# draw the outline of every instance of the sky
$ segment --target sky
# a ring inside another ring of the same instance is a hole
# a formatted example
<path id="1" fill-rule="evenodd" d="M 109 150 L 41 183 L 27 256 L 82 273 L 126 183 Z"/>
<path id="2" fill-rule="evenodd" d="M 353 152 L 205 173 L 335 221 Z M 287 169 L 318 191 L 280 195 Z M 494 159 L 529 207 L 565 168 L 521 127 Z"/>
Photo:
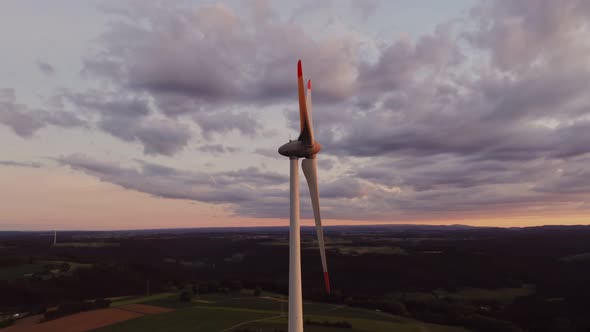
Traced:
<path id="1" fill-rule="evenodd" d="M 478 226 L 518 226 L 590 223 L 590 60 L 590 2 L 583 0 L 508 0 L 276 1 L 254 0 L 233 1 L 55 0 L 3 0 L 0 15 L 0 230 L 95 229 L 122 229 L 288 225 L 288 160 L 277 153 L 278 147 L 299 134 L 296 80 L 297 59 L 303 62 L 304 76 L 313 81 L 313 120 L 316 138 L 324 146 L 318 157 L 322 216 L 326 225 L 400 223 L 463 224 Z M 313 224 L 307 185 L 301 175 L 301 203 L 303 224 Z"/>

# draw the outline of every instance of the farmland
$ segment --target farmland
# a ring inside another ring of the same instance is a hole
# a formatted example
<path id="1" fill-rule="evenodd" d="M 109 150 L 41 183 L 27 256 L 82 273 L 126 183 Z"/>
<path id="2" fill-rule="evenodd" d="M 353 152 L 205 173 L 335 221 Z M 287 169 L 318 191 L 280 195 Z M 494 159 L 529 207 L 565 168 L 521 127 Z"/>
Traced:
<path id="1" fill-rule="evenodd" d="M 519 229 L 496 229 L 434 226 L 358 227 L 326 227 L 327 255 L 333 294 L 325 294 L 316 236 L 311 228 L 302 229 L 302 277 L 306 319 L 312 324 L 305 328 L 311 331 L 335 330 L 339 322 L 346 321 L 354 330 L 445 331 L 484 331 L 520 332 L 589 331 L 590 323 L 586 310 L 589 294 L 590 266 L 587 259 L 590 248 L 590 227 L 563 227 Z M 178 230 L 103 232 L 61 232 L 60 243 L 73 243 L 77 245 L 53 246 L 53 232 L 0 234 L 0 324 L 17 326 L 35 315 L 45 315 L 60 320 L 55 311 L 76 317 L 75 308 L 97 309 L 87 304 L 113 301 L 109 309 L 130 310 L 142 316 L 100 328 L 113 331 L 154 330 L 165 325 L 177 330 L 218 331 L 238 325 L 237 330 L 279 331 L 284 329 L 288 286 L 288 234 L 286 229 Z M 153 307 L 173 309 L 167 313 Z"/>
<path id="2" fill-rule="evenodd" d="M 177 296 L 173 295 L 139 298 L 135 301 L 156 305 L 168 306 L 177 310 L 169 313 L 140 317 L 98 329 L 96 332 L 154 331 L 228 331 L 243 329 L 250 329 L 256 331 L 266 331 L 287 330 L 287 319 L 285 311 L 287 307 L 286 299 L 282 299 L 276 294 L 263 294 L 258 297 L 242 292 L 234 295 L 206 295 L 193 299 L 190 303 L 179 308 Z M 322 322 L 327 321 L 348 321 L 353 325 L 352 329 L 329 328 L 328 331 L 372 332 L 385 331 L 401 331 L 462 332 L 467 330 L 460 328 L 425 323 L 379 312 L 360 309 L 339 305 L 305 302 L 304 307 L 305 319 Z M 306 326 L 306 331 L 325 331 L 326 328 L 319 326 Z"/>
<path id="3" fill-rule="evenodd" d="M 130 311 L 114 309 L 100 309 L 76 314 L 44 323 L 22 326 L 17 324 L 4 330 L 6 332 L 51 332 L 55 331 L 66 332 L 77 332 L 86 331 L 122 321 L 134 318 L 141 316 L 141 314 Z"/>

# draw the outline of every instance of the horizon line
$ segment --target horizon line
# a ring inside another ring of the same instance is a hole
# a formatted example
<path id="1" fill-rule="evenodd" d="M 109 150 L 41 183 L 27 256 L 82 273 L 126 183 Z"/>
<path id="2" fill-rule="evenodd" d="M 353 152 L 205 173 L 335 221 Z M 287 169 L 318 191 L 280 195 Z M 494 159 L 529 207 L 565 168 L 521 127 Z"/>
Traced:
<path id="1" fill-rule="evenodd" d="M 111 229 L 44 229 L 36 230 L 32 229 L 18 230 L 0 230 L 0 233 L 9 232 L 36 232 L 40 233 L 61 231 L 62 232 L 118 232 L 171 230 L 183 230 L 232 229 L 278 228 L 283 228 L 288 229 L 289 225 L 280 225 L 262 226 L 227 226 L 183 227 L 161 228 Z M 389 224 L 369 224 L 365 225 L 359 224 L 340 224 L 323 226 L 324 228 L 345 227 L 381 227 L 396 226 L 401 227 L 405 226 L 424 227 L 459 227 L 483 229 L 519 229 L 545 227 L 590 227 L 588 224 L 549 224 L 522 226 L 477 226 L 462 224 L 436 224 L 410 223 L 398 224 L 393 223 Z M 315 228 L 315 225 L 302 225 L 301 228 Z"/>

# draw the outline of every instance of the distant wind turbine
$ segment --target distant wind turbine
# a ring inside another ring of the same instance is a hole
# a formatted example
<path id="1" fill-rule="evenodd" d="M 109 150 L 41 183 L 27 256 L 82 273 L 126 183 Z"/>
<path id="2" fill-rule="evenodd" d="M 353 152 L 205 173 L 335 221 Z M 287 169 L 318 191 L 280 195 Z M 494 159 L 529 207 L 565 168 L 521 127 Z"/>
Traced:
<path id="1" fill-rule="evenodd" d="M 291 141 L 281 146 L 278 151 L 282 155 L 290 158 L 290 218 L 289 245 L 290 249 L 289 268 L 289 299 L 288 332 L 303 332 L 303 322 L 300 244 L 300 228 L 299 219 L 300 213 L 298 167 L 298 158 L 305 158 L 302 162 L 302 168 L 308 184 L 311 198 L 324 276 L 326 292 L 330 294 L 330 286 L 325 251 L 324 239 L 319 207 L 319 197 L 317 175 L 317 163 L 316 156 L 321 149 L 321 145 L 314 138 L 311 110 L 311 79 L 307 85 L 307 92 L 305 88 L 301 60 L 298 61 L 298 94 L 300 114 L 300 135 L 296 141 Z"/>

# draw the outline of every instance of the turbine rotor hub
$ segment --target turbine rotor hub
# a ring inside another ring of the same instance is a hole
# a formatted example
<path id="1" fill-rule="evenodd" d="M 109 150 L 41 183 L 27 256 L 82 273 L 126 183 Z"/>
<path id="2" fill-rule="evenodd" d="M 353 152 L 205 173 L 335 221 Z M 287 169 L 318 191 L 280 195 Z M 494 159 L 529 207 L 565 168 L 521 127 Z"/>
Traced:
<path id="1" fill-rule="evenodd" d="M 291 141 L 281 146 L 278 150 L 279 154 L 291 158 L 295 157 L 296 158 L 314 158 L 317 153 L 321 151 L 321 144 L 317 141 L 311 145 L 307 145 L 301 141 Z"/>

